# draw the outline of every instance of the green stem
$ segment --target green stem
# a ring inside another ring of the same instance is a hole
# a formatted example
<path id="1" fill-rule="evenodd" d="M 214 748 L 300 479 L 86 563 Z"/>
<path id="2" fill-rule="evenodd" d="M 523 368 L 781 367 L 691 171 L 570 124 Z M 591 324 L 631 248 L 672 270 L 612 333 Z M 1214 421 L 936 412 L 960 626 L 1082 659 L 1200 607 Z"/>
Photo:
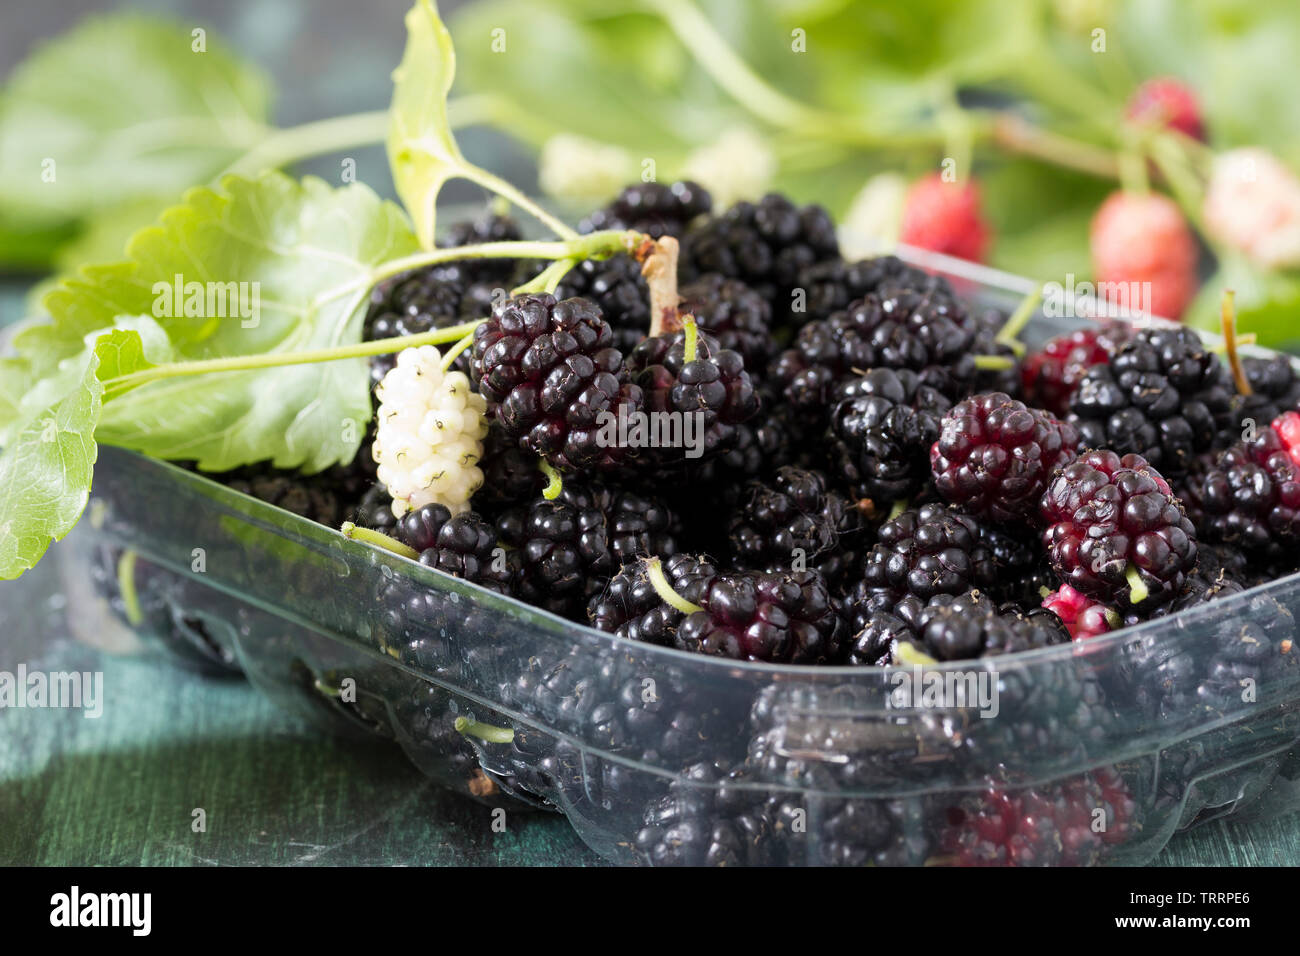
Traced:
<path id="1" fill-rule="evenodd" d="M 341 116 L 275 131 L 226 168 L 221 175 L 252 175 L 267 169 L 278 169 L 308 158 L 332 153 L 353 147 L 370 145 L 383 142 L 390 121 L 387 109 Z"/>
<path id="2" fill-rule="evenodd" d="M 910 641 L 900 641 L 896 646 L 896 657 L 899 664 L 909 666 L 926 666 L 938 664 L 936 659 L 916 648 Z"/>
<path id="3" fill-rule="evenodd" d="M 629 252 L 637 246 L 643 237 L 634 231 L 606 230 L 561 241 L 504 241 L 449 248 L 437 248 L 386 262 L 375 270 L 371 277 L 372 283 L 388 277 L 424 267 L 450 261 L 479 258 L 535 259 L 603 259 L 620 252 Z"/>
<path id="4" fill-rule="evenodd" d="M 976 355 L 974 359 L 975 369 L 985 371 L 1002 371 L 1009 370 L 1015 367 L 1015 359 L 1009 356 L 997 355 Z"/>
<path id="5" fill-rule="evenodd" d="M 968 179 L 972 171 L 973 142 L 974 136 L 970 116 L 959 104 L 955 88 L 947 82 L 942 89 L 938 111 L 939 124 L 943 131 L 947 156 L 953 159 L 958 182 Z"/>
<path id="6" fill-rule="evenodd" d="M 909 499 L 900 499 L 894 502 L 888 515 L 886 520 L 891 521 L 899 517 L 903 512 L 907 510 L 909 503 Z"/>
<path id="7" fill-rule="evenodd" d="M 506 199 L 544 224 L 557 235 L 565 239 L 576 239 L 580 236 L 575 230 L 545 210 L 507 181 L 475 165 L 467 163 L 457 170 L 459 175 L 476 183 Z"/>
<path id="8" fill-rule="evenodd" d="M 1094 144 L 1072 139 L 1040 128 L 1017 116 L 1007 113 L 998 117 L 993 125 L 993 139 L 996 145 L 1007 151 L 1037 159 L 1103 179 L 1113 180 L 1119 178 L 1119 162 L 1114 152 Z"/>
<path id="9" fill-rule="evenodd" d="M 777 127 L 805 125 L 819 121 L 823 117 L 820 112 L 790 98 L 766 82 L 739 57 L 706 16 L 689 0 L 656 0 L 648 5 L 651 12 L 660 16 L 701 66 L 738 104 L 750 110 L 757 117 Z"/>
<path id="10" fill-rule="evenodd" d="M 698 328 L 693 316 L 688 315 L 683 317 L 684 343 L 683 361 L 687 364 L 696 360 L 698 347 Z"/>
<path id="11" fill-rule="evenodd" d="M 1201 213 L 1204 199 L 1204 188 L 1191 166 L 1187 155 L 1179 146 L 1179 140 L 1165 134 L 1155 134 L 1148 142 L 1149 153 L 1158 170 L 1191 222 L 1204 234 L 1205 228 Z"/>
<path id="12" fill-rule="evenodd" d="M 457 717 L 454 723 L 455 730 L 463 735 L 473 736 L 490 743 L 505 744 L 511 743 L 514 738 L 514 732 L 512 728 L 498 726 L 476 721 L 463 717 Z"/>
<path id="13" fill-rule="evenodd" d="M 995 336 L 995 342 L 1010 347 L 1014 350 L 1019 349 L 1019 354 L 1023 354 L 1024 345 L 1018 341 L 1018 337 L 1035 313 L 1038 306 L 1042 299 L 1042 290 L 1041 285 L 1023 299 L 1015 310 Z"/>
<path id="14" fill-rule="evenodd" d="M 698 605 L 694 604 L 675 592 L 663 573 L 661 561 L 657 556 L 646 559 L 646 567 L 648 578 L 657 594 L 663 601 L 684 614 L 689 614 L 704 610 Z"/>
<path id="15" fill-rule="evenodd" d="M 1121 186 L 1127 192 L 1142 196 L 1148 195 L 1150 191 L 1150 185 L 1147 170 L 1146 156 L 1145 152 L 1130 145 L 1119 154 L 1119 169 Z"/>
<path id="16" fill-rule="evenodd" d="M 409 348 L 459 342 L 485 320 L 482 319 L 411 336 L 399 336 L 342 346 L 311 350 L 265 353 L 206 360 L 163 364 L 109 380 L 105 387 L 118 393 L 145 383 L 168 378 L 299 365 L 366 357 L 397 352 Z"/>
<path id="17" fill-rule="evenodd" d="M 562 476 L 551 464 L 544 459 L 538 459 L 538 469 L 547 477 L 548 482 L 543 491 L 543 497 L 547 500 L 555 500 L 561 493 L 563 486 Z"/>
<path id="18" fill-rule="evenodd" d="M 459 355 L 472 346 L 474 337 L 472 332 L 456 343 L 443 359 L 441 368 L 444 373 L 450 369 Z"/>
<path id="19" fill-rule="evenodd" d="M 1147 599 L 1150 593 L 1148 588 L 1141 578 L 1137 568 L 1130 562 L 1126 567 L 1125 576 L 1130 588 L 1130 602 L 1136 605 Z"/>
<path id="20" fill-rule="evenodd" d="M 351 522 L 345 522 L 341 527 L 341 533 L 347 538 L 364 542 L 376 546 L 412 560 L 418 559 L 419 553 L 412 548 L 396 539 L 375 530 L 358 526 Z"/>
<path id="21" fill-rule="evenodd" d="M 138 627 L 143 621 L 143 614 L 139 601 L 138 594 L 135 584 L 135 572 L 137 560 L 137 554 L 131 549 L 125 549 L 117 562 L 117 577 L 119 592 L 122 598 L 127 621 L 134 627 Z"/>
<path id="22" fill-rule="evenodd" d="M 570 259 L 558 259 L 547 266 L 544 270 L 534 277 L 511 291 L 511 295 L 517 295 L 542 292 L 553 292 L 563 278 L 576 264 L 576 260 Z"/>
<path id="23" fill-rule="evenodd" d="M 356 147 L 382 144 L 388 132 L 391 120 L 387 109 L 340 116 L 273 131 L 225 169 L 222 174 L 254 175 L 264 170 L 282 168 L 303 160 Z M 486 123 L 496 115 L 495 97 L 471 94 L 447 102 L 448 125 L 454 129 Z"/>

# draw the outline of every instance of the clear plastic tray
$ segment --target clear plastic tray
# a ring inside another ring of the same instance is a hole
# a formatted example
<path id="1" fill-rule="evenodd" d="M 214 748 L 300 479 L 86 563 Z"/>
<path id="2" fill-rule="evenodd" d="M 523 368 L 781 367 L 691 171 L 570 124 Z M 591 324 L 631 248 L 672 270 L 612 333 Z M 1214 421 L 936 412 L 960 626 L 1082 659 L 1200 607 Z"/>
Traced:
<path id="1" fill-rule="evenodd" d="M 77 627 L 119 648 L 140 636 L 210 674 L 243 674 L 269 696 L 340 731 L 392 737 L 424 773 L 473 798 L 562 811 L 594 851 L 619 863 L 930 864 L 980 860 L 980 837 L 1008 826 L 1025 830 L 1009 863 L 1144 863 L 1182 826 L 1231 813 L 1255 818 L 1300 808 L 1300 649 L 1270 657 L 1263 676 L 1236 692 L 1239 673 L 1223 654 L 1248 629 L 1274 649 L 1290 647 L 1300 609 L 1300 574 L 1181 615 L 1095 639 L 1085 653 L 1066 645 L 988 662 L 956 662 L 934 669 L 966 674 L 989 663 L 1000 691 L 998 717 L 981 719 L 974 708 L 891 708 L 895 669 L 747 665 L 632 642 L 580 626 L 364 544 L 169 464 L 104 447 L 86 520 L 57 550 Z M 964 297 L 1007 309 L 1030 283 L 950 260 L 915 253 L 912 258 L 948 274 Z M 1161 713 L 1141 690 L 1175 667 L 1232 684 L 1226 697 L 1192 697 Z M 1037 317 L 1025 337 L 1033 343 L 1076 323 Z M 728 781 L 719 774 L 744 762 L 744 774 Z"/>

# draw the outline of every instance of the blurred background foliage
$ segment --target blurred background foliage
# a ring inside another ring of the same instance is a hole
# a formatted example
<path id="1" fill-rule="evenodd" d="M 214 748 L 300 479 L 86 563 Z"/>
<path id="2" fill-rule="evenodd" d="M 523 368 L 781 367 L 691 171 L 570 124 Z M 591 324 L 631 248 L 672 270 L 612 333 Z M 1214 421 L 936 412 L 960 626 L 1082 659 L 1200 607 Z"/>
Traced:
<path id="1" fill-rule="evenodd" d="M 994 239 L 987 257 L 991 265 L 1045 281 L 1090 275 L 1089 225 L 1104 199 L 1119 188 L 1125 157 L 1136 157 L 1156 191 L 1171 192 L 1160 168 L 1148 164 L 1142 132 L 1125 122 L 1126 108 L 1144 80 L 1172 76 L 1189 86 L 1199 101 L 1209 149 L 1179 144 L 1199 178 L 1174 195 L 1195 226 L 1214 155 L 1242 147 L 1262 147 L 1294 171 L 1300 163 L 1300 99 L 1294 95 L 1300 6 L 1289 0 L 914 0 L 903 3 L 865 0 L 655 0 L 477 0 L 441 4 L 456 44 L 462 123 L 495 131 L 466 145 L 474 160 L 519 179 L 517 145 L 537 156 L 539 187 L 578 209 L 596 206 L 652 163 L 655 178 L 697 177 L 727 201 L 781 189 L 800 201 L 814 201 L 887 240 L 897 186 L 938 170 L 948 156 L 976 183 Z M 38 49 L 12 70 L 0 95 L 0 269 L 63 270 L 116 255 L 128 235 L 188 186 L 218 174 L 250 147 L 276 134 L 270 116 L 273 82 L 262 71 L 281 66 L 253 61 L 213 31 L 202 71 L 151 30 L 190 32 L 186 10 L 174 25 L 132 16 L 102 17 Z M 1213 328 L 1223 287 L 1235 287 L 1242 326 L 1274 346 L 1300 342 L 1300 273 L 1290 262 L 1262 264 L 1200 229 L 1202 289 L 1183 318 Z M 78 190 L 33 189 L 31 171 L 50 150 L 56 145 Z M 386 69 L 366 81 L 340 112 L 386 106 Z M 384 23 L 376 11 L 372 29 L 397 62 L 401 42 L 400 13 Z M 332 14 L 326 3 L 302 25 L 321 30 Z M 387 177 L 361 177 L 386 192 Z"/>

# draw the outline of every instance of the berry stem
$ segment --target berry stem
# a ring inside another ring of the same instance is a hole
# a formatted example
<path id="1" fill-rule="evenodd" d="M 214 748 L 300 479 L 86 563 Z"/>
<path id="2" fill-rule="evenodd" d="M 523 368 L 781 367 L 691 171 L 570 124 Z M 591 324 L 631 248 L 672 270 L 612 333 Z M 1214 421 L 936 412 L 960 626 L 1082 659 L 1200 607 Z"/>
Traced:
<path id="1" fill-rule="evenodd" d="M 458 166 L 458 173 L 463 177 L 495 193 L 531 215 L 563 239 L 572 240 L 579 238 L 579 233 L 545 210 L 507 181 L 477 166 L 467 162 L 462 166 Z"/>
<path id="2" fill-rule="evenodd" d="M 226 175 L 255 175 L 265 170 L 282 168 L 303 160 L 352 148 L 384 143 L 391 121 L 390 111 L 385 109 L 345 115 L 271 131 L 218 175 L 218 180 Z M 496 98 L 488 95 L 470 95 L 447 101 L 448 126 L 452 129 L 485 124 L 498 112 Z"/>
<path id="3" fill-rule="evenodd" d="M 646 279 L 650 295 L 651 325 L 648 333 L 651 337 L 682 328 L 677 309 L 680 299 L 677 290 L 677 269 L 679 249 L 678 241 L 673 236 L 665 236 L 650 245 L 651 250 L 644 258 L 642 273 Z M 644 255 L 645 245 L 638 253 Z"/>
<path id="4" fill-rule="evenodd" d="M 1229 364 L 1238 392 L 1244 396 L 1254 394 L 1237 350 L 1235 303 L 1235 292 L 1231 289 L 1225 289 L 1222 299 L 1221 310 L 1221 323 L 1223 337 Z"/>
<path id="5" fill-rule="evenodd" d="M 918 649 L 910 642 L 906 641 L 899 641 L 896 646 L 896 656 L 898 664 L 909 666 L 925 666 L 938 664 L 938 660 Z"/>
<path id="6" fill-rule="evenodd" d="M 698 348 L 698 328 L 693 316 L 687 315 L 682 318 L 682 324 L 684 332 L 684 348 L 683 359 L 684 363 L 690 363 L 696 360 Z"/>
<path id="7" fill-rule="evenodd" d="M 689 0 L 660 0 L 649 8 L 660 15 L 680 41 L 715 82 L 735 100 L 759 118 L 779 128 L 809 124 L 819 116 L 818 112 L 788 97 L 762 79 L 731 47 L 708 18 Z"/>
<path id="8" fill-rule="evenodd" d="M 1148 588 L 1142 580 L 1137 568 L 1130 562 L 1126 567 L 1125 576 L 1130 588 L 1130 602 L 1136 605 L 1147 599 L 1150 593 Z"/>
<path id="9" fill-rule="evenodd" d="M 489 743 L 506 744 L 513 742 L 514 736 L 514 729 L 507 727 L 501 727 L 477 721 L 464 717 L 457 717 L 454 723 L 455 730 L 463 735 L 476 737 Z"/>
<path id="10" fill-rule="evenodd" d="M 900 499 L 894 502 L 886 519 L 888 521 L 892 521 L 900 516 L 903 512 L 907 510 L 909 503 L 909 499 Z"/>
<path id="11" fill-rule="evenodd" d="M 1103 179 L 1115 180 L 1119 175 L 1119 162 L 1113 152 L 1093 144 L 1071 139 L 1043 129 L 1011 113 L 1002 113 L 993 124 L 993 141 L 1006 151 L 1039 159 Z"/>
<path id="12" fill-rule="evenodd" d="M 117 561 L 117 582 L 127 620 L 133 626 L 139 626 L 143 620 L 143 616 L 138 597 L 138 593 L 135 583 L 135 572 L 137 560 L 137 554 L 131 549 L 125 549 Z"/>
<path id="13" fill-rule="evenodd" d="M 563 486 L 562 477 L 558 470 L 544 459 L 538 459 L 538 468 L 548 479 L 548 483 L 542 493 L 545 500 L 555 500 L 561 493 Z"/>
<path id="14" fill-rule="evenodd" d="M 684 614 L 689 614 L 704 610 L 700 606 L 690 602 L 674 591 L 663 572 L 661 560 L 657 556 L 646 559 L 645 564 L 648 578 L 657 594 L 663 601 Z"/>
<path id="15" fill-rule="evenodd" d="M 511 295 L 517 295 L 542 292 L 553 293 L 562 279 L 576 265 L 576 260 L 570 258 L 557 260 L 549 264 L 544 270 L 534 277 L 511 291 Z"/>
<path id="16" fill-rule="evenodd" d="M 1001 371 L 1015 368 L 1015 361 L 1011 356 L 988 355 L 975 355 L 974 362 L 976 369 L 988 371 Z"/>
<path id="17" fill-rule="evenodd" d="M 480 258 L 533 259 L 604 259 L 621 252 L 632 252 L 649 240 L 643 235 L 631 230 L 605 230 L 559 241 L 501 241 L 446 248 L 436 248 L 389 261 L 377 267 L 369 277 L 369 283 L 373 284 L 385 278 L 443 262 Z"/>
<path id="18" fill-rule="evenodd" d="M 472 332 L 458 341 L 447 353 L 443 359 L 441 364 L 441 368 L 444 373 L 448 371 L 460 354 L 473 345 L 474 336 Z"/>
<path id="19" fill-rule="evenodd" d="M 1018 337 L 1035 313 L 1043 295 L 1041 285 L 1023 299 L 995 336 L 995 342 L 1009 347 L 1019 355 L 1024 355 L 1025 347 Z"/>
<path id="20" fill-rule="evenodd" d="M 358 526 L 351 522 L 345 522 L 341 527 L 341 533 L 347 538 L 364 542 L 384 549 L 399 555 L 413 560 L 418 559 L 419 553 L 409 546 L 398 540 L 375 530 Z"/>
<path id="21" fill-rule="evenodd" d="M 1139 196 L 1146 196 L 1151 192 L 1147 169 L 1146 157 L 1144 152 L 1131 145 L 1120 153 L 1119 162 L 1120 182 L 1124 191 Z"/>
<path id="22" fill-rule="evenodd" d="M 105 388 L 115 394 L 151 381 L 186 376 L 310 364 L 392 353 L 429 344 L 436 345 L 461 341 L 485 320 L 474 321 L 415 335 L 394 337 L 323 349 L 265 353 L 206 360 L 163 364 L 108 380 Z"/>

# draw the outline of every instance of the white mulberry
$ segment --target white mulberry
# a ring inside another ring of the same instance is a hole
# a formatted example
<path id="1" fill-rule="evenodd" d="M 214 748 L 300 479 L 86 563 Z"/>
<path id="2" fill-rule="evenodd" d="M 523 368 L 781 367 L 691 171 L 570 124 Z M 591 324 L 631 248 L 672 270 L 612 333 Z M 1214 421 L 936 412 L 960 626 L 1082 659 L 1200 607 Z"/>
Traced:
<path id="1" fill-rule="evenodd" d="M 377 431 L 372 450 L 379 478 L 393 499 L 393 510 L 396 516 L 431 503 L 443 504 L 454 514 L 468 510 L 468 501 L 484 480 L 478 464 L 483 455 L 483 440 L 487 433 L 484 398 L 472 390 L 469 380 L 463 373 L 443 370 L 441 353 L 431 345 L 402 350 L 395 365 L 377 386 Z"/>

